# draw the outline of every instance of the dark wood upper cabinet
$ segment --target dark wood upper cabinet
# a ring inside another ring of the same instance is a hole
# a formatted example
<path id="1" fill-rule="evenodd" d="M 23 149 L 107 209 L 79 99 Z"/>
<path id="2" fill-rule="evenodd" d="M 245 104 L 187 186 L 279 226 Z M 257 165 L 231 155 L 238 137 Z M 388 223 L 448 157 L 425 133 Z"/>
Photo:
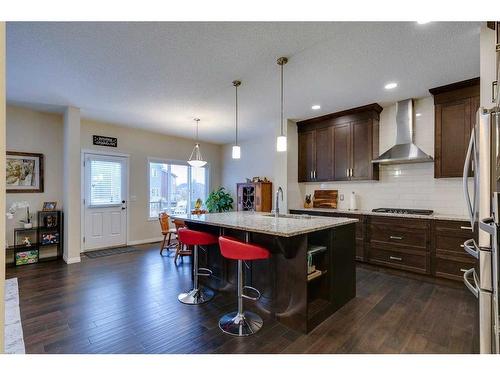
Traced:
<path id="1" fill-rule="evenodd" d="M 315 166 L 313 174 L 314 179 L 320 181 L 327 181 L 332 180 L 333 174 L 333 166 L 332 164 L 333 160 L 332 145 L 332 128 L 323 128 L 315 130 Z"/>
<path id="2" fill-rule="evenodd" d="M 463 168 L 471 132 L 476 120 L 476 113 L 479 107 L 479 95 L 480 91 L 479 78 L 458 82 L 453 84 L 439 87 L 429 90 L 434 97 L 435 111 L 435 178 L 456 177 L 461 177 L 463 173 Z"/>
<path id="3" fill-rule="evenodd" d="M 303 182 L 306 181 L 312 181 L 313 179 L 314 164 L 315 154 L 315 130 L 304 132 L 298 134 L 298 158 L 299 162 L 298 167 L 299 181 Z"/>
<path id="4" fill-rule="evenodd" d="M 339 125 L 333 127 L 333 161 L 334 165 L 333 172 L 333 180 L 338 181 L 343 181 L 349 179 L 350 157 L 351 152 L 350 141 L 350 123 Z"/>
<path id="5" fill-rule="evenodd" d="M 299 150 L 298 155 L 298 182 L 317 181 L 337 181 L 378 179 L 378 165 L 374 165 L 370 162 L 378 156 L 379 129 L 379 115 L 382 109 L 377 103 L 327 115 L 303 121 L 297 123 L 298 129 Z"/>

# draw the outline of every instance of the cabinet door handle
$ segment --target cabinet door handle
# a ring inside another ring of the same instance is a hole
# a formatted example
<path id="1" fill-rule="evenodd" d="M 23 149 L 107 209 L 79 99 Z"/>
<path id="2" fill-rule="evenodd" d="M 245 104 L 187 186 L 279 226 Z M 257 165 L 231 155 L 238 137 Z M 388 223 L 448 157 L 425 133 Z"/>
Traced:
<path id="1" fill-rule="evenodd" d="M 403 258 L 399 257 L 390 256 L 389 259 L 391 260 L 395 260 L 402 261 L 402 259 Z"/>
<path id="2" fill-rule="evenodd" d="M 346 176 L 349 177 L 349 169 L 346 169 Z"/>
<path id="3" fill-rule="evenodd" d="M 351 173 L 350 171 L 350 176 L 353 177 L 353 168 L 350 169 Z"/>
<path id="4" fill-rule="evenodd" d="M 473 228 L 469 226 L 461 226 L 460 229 L 465 230 L 473 230 Z"/>
<path id="5" fill-rule="evenodd" d="M 390 239 L 401 240 L 404 238 L 400 236 L 390 236 Z"/>
<path id="6" fill-rule="evenodd" d="M 314 172 L 310 171 L 310 178 L 312 181 L 313 177 L 313 173 Z"/>
<path id="7" fill-rule="evenodd" d="M 498 81 L 493 81 L 492 84 L 492 103 L 495 103 L 497 99 L 496 96 L 496 88 L 498 84 Z"/>
<path id="8" fill-rule="evenodd" d="M 316 179 L 316 171 L 315 169 L 313 173 L 314 179 Z"/>

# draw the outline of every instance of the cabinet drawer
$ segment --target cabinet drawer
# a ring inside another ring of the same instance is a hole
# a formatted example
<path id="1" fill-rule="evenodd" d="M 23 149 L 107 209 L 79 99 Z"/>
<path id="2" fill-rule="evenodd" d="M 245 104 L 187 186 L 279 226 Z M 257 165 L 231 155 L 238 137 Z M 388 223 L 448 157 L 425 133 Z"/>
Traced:
<path id="1" fill-rule="evenodd" d="M 390 250 L 371 247 L 369 251 L 369 260 L 371 263 L 389 266 L 400 269 L 421 273 L 429 273 L 429 255 L 420 255 Z"/>
<path id="2" fill-rule="evenodd" d="M 459 281 L 463 281 L 463 275 L 464 271 L 473 267 L 477 264 L 473 259 L 469 260 L 464 260 L 446 259 L 439 257 L 435 257 L 435 277 L 441 277 Z"/>
<path id="3" fill-rule="evenodd" d="M 386 243 L 396 247 L 403 246 L 408 248 L 421 249 L 426 250 L 429 240 L 429 228 L 425 226 L 421 227 L 415 226 L 399 225 L 394 222 L 388 222 L 372 220 L 370 224 L 370 243 Z"/>

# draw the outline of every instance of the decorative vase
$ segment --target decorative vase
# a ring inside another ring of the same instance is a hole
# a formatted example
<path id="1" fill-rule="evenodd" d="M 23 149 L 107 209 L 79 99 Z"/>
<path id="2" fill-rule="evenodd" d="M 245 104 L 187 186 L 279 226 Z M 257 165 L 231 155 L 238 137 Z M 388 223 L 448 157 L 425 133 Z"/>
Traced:
<path id="1" fill-rule="evenodd" d="M 30 222 L 31 223 L 24 223 L 24 228 L 27 229 L 31 229 L 33 226 L 34 225 Z"/>

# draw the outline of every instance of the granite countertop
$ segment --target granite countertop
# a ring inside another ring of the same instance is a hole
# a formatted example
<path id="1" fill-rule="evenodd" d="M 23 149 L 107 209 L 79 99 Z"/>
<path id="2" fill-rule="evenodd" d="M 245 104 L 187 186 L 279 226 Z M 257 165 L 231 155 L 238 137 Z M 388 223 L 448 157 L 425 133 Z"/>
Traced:
<path id="1" fill-rule="evenodd" d="M 247 231 L 267 234 L 285 237 L 290 237 L 353 223 L 357 222 L 357 219 L 313 216 L 289 215 L 295 217 L 282 217 L 276 218 L 268 213 L 244 212 L 227 212 L 223 213 L 215 213 L 199 215 L 188 214 L 180 215 L 172 215 L 172 217 L 184 220 L 190 222 L 210 225 Z"/>
<path id="2" fill-rule="evenodd" d="M 352 210 L 340 209 L 318 208 L 290 208 L 290 210 L 304 211 L 315 212 L 321 212 L 353 214 L 372 215 L 377 216 L 400 217 L 420 219 L 446 220 L 455 221 L 469 221 L 465 216 L 451 215 L 435 213 L 431 215 L 404 214 L 388 213 L 373 212 L 370 210 Z"/>

